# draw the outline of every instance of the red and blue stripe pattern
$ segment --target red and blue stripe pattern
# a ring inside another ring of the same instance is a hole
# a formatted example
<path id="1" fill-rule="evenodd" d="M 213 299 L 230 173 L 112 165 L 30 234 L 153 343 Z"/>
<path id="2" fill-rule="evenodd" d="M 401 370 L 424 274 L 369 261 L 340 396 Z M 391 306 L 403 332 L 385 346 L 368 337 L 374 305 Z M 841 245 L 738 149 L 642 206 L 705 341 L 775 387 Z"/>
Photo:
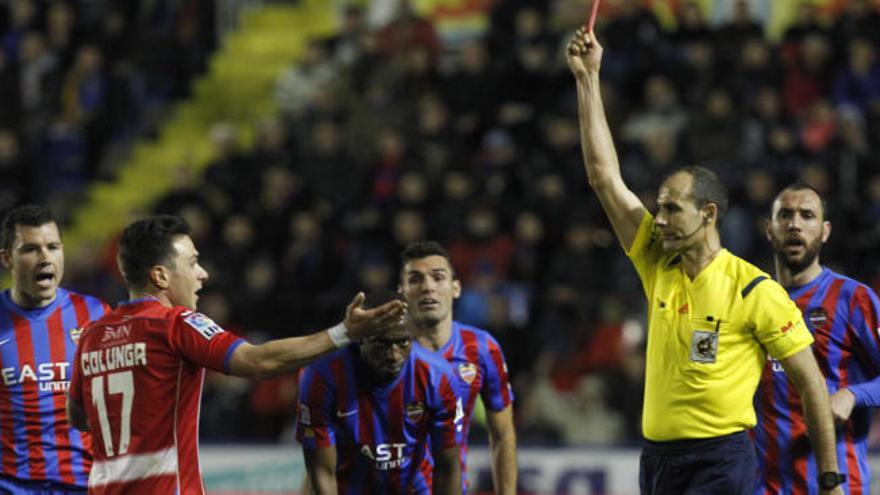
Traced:
<path id="1" fill-rule="evenodd" d="M 300 403 L 298 412 L 297 437 L 304 449 L 337 448 L 337 485 L 339 494 L 394 493 L 431 494 L 433 463 L 428 451 L 429 441 L 444 448 L 457 447 L 460 442 L 461 424 L 456 418 L 456 409 L 459 399 L 454 387 L 454 378 L 448 363 L 415 345 L 397 379 L 385 386 L 376 386 L 369 381 L 369 373 L 361 360 L 359 346 L 352 345 L 306 367 L 300 378 Z"/>
<path id="2" fill-rule="evenodd" d="M 472 415 L 478 397 L 482 397 L 485 407 L 489 410 L 495 412 L 501 411 L 512 404 L 514 397 L 509 382 L 507 366 L 501 349 L 498 343 L 487 331 L 453 321 L 450 338 L 444 346 L 437 351 L 451 364 L 460 396 L 464 402 L 463 439 L 460 449 L 460 457 L 462 468 L 463 493 L 467 493 L 469 483 L 466 475 L 467 439 L 471 423 Z"/>
<path id="3" fill-rule="evenodd" d="M 806 322 L 815 339 L 813 350 L 831 394 L 846 387 L 856 396 L 856 405 L 850 418 L 838 432 L 837 451 L 839 470 L 848 476 L 843 492 L 850 494 L 870 493 L 870 476 L 867 451 L 867 438 L 870 420 L 868 408 L 880 406 L 880 307 L 876 294 L 865 285 L 825 268 L 817 278 L 807 285 L 789 289 L 789 294 L 802 311 Z M 788 380 L 779 364 L 768 360 L 755 401 L 758 423 L 754 431 L 759 463 L 759 484 L 755 494 L 817 494 L 817 466 L 807 436 L 801 401 L 793 384 Z"/>
<path id="4" fill-rule="evenodd" d="M 21 308 L 12 301 L 9 289 L 0 295 L 0 471 L 5 475 L 24 480 L 41 480 L 86 487 L 92 459 L 90 453 L 90 438 L 68 425 L 65 409 L 66 394 L 72 370 L 71 366 L 80 332 L 88 322 L 101 316 L 110 309 L 105 303 L 94 297 L 82 295 L 59 288 L 55 300 L 44 308 L 29 309 Z"/>

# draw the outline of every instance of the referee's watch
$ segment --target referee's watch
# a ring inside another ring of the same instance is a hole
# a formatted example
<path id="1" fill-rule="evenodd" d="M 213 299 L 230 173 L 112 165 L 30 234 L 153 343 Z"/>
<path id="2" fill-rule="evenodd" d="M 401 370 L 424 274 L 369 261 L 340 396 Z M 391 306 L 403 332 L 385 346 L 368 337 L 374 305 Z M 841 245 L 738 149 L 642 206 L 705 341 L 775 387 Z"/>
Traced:
<path id="1" fill-rule="evenodd" d="M 820 489 L 825 490 L 829 490 L 833 489 L 846 481 L 846 475 L 836 472 L 824 472 L 818 475 L 818 482 Z"/>

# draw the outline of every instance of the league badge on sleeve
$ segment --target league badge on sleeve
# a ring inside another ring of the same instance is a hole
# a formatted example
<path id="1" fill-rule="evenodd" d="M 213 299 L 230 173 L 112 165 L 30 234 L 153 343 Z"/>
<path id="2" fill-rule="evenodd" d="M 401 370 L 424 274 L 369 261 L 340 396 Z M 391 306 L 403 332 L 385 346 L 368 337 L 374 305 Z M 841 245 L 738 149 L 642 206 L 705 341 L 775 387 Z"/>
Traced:
<path id="1" fill-rule="evenodd" d="M 184 321 L 206 339 L 210 340 L 217 334 L 224 332 L 224 330 L 211 319 L 201 313 L 193 312 L 184 318 Z"/>

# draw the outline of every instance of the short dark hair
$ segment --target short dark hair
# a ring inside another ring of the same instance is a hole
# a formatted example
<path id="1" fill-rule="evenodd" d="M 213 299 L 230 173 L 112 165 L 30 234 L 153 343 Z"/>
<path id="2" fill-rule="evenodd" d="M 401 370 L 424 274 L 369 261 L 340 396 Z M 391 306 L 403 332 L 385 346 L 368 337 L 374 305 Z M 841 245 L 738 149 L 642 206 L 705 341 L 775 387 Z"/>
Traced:
<path id="1" fill-rule="evenodd" d="M 826 198 L 813 186 L 803 181 L 797 181 L 782 189 L 774 198 L 773 203 L 775 203 L 780 198 L 782 194 L 788 191 L 801 191 L 808 190 L 814 192 L 820 201 L 822 210 L 822 219 L 827 221 L 828 217 L 829 207 Z"/>
<path id="2" fill-rule="evenodd" d="M 448 252 L 436 241 L 418 241 L 407 245 L 400 255 L 400 269 L 402 270 L 404 265 L 410 261 L 425 258 L 429 256 L 440 256 L 447 260 L 454 277 L 455 272 Z"/>
<path id="3" fill-rule="evenodd" d="M 0 241 L 3 250 L 10 250 L 14 241 L 16 228 L 18 226 L 38 227 L 47 223 L 52 223 L 56 221 L 50 209 L 39 205 L 28 204 L 14 208 L 5 215 L 2 222 L 2 241 Z"/>
<path id="4" fill-rule="evenodd" d="M 721 181 L 717 174 L 707 168 L 700 166 L 686 166 L 676 170 L 667 177 L 682 172 L 690 175 L 692 179 L 691 192 L 691 197 L 698 208 L 702 208 L 710 203 L 715 204 L 717 209 L 716 226 L 720 224 L 728 208 L 728 193 L 727 189 Z"/>
<path id="5" fill-rule="evenodd" d="M 121 271 L 127 283 L 131 287 L 140 288 L 146 286 L 149 279 L 149 273 L 153 266 L 167 262 L 173 255 L 173 237 L 190 234 L 190 227 L 184 219 L 171 215 L 157 215 L 133 222 L 123 230 L 118 243 L 119 250 L 118 257 Z"/>

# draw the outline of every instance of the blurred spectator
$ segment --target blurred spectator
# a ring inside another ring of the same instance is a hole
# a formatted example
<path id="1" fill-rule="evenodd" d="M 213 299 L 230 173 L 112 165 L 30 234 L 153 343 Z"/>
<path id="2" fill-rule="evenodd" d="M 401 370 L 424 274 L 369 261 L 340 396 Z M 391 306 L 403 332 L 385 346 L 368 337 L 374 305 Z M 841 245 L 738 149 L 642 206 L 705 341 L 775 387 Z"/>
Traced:
<path id="1" fill-rule="evenodd" d="M 864 38 L 857 38 L 850 43 L 848 52 L 849 56 L 846 66 L 841 72 L 834 85 L 834 100 L 836 105 L 851 105 L 866 113 L 870 111 L 876 114 L 880 114 L 880 63 L 877 52 L 879 45 L 872 45 L 870 41 Z"/>
<path id="2" fill-rule="evenodd" d="M 334 61 L 329 55 L 326 43 L 322 40 L 313 40 L 308 43 L 303 59 L 283 73 L 278 80 L 275 92 L 275 100 L 281 110 L 291 116 L 297 116 L 303 112 L 307 104 L 316 90 L 330 83 L 335 79 L 337 72 Z"/>
<path id="3" fill-rule="evenodd" d="M 830 86 L 830 67 L 832 63 L 832 51 L 830 41 L 825 37 L 818 34 L 812 34 L 805 37 L 799 48 L 797 57 L 786 70 L 783 83 L 783 93 L 787 111 L 796 117 L 801 116 L 810 105 L 827 93 Z"/>
<path id="4" fill-rule="evenodd" d="M 398 5 L 395 17 L 379 31 L 379 41 L 382 51 L 387 55 L 392 57 L 416 47 L 425 49 L 432 64 L 437 61 L 440 54 L 441 43 L 432 23 L 416 15 L 410 4 L 410 0 L 398 0 Z"/>

